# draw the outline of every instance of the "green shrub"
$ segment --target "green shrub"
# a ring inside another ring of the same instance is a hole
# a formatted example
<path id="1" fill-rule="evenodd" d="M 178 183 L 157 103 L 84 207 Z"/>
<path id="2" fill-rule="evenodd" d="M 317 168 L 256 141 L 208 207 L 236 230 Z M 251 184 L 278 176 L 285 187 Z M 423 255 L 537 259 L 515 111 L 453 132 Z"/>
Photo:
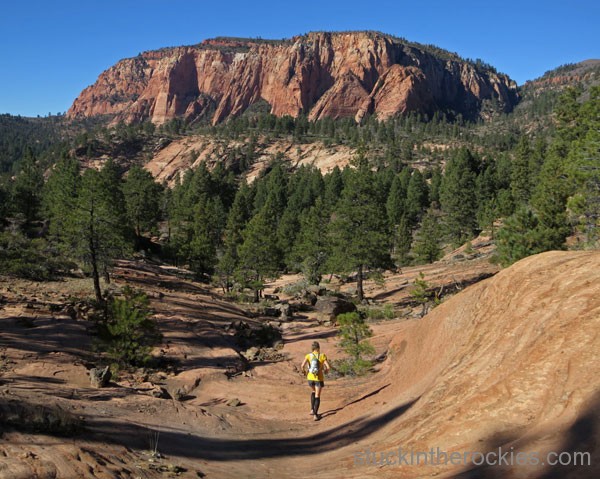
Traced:
<path id="1" fill-rule="evenodd" d="M 367 316 L 365 317 L 372 320 L 391 319 L 396 318 L 396 315 L 393 304 L 386 304 L 382 307 L 367 307 L 360 310 Z"/>
<path id="2" fill-rule="evenodd" d="M 150 312 L 148 308 L 149 300 L 143 292 L 126 287 L 123 291 L 123 298 L 114 298 L 108 307 L 108 316 L 105 326 L 104 335 L 106 346 L 109 357 L 121 365 L 142 366 L 148 364 L 151 358 L 150 354 L 152 347 L 162 339 L 154 320 L 150 319 Z"/>
<path id="3" fill-rule="evenodd" d="M 371 355 L 375 352 L 374 348 L 366 339 L 372 336 L 372 331 L 360 314 L 356 312 L 354 312 L 337 315 L 337 323 L 339 326 L 340 346 L 346 354 L 351 357 L 339 363 L 339 370 L 340 374 L 347 374 L 351 372 L 356 375 L 364 374 L 371 366 L 371 361 L 364 359 L 364 355 Z"/>
<path id="4" fill-rule="evenodd" d="M 7 275 L 36 281 L 44 281 L 54 279 L 74 268 L 75 264 L 63 258 L 54 250 L 49 242 L 44 239 L 35 239 L 31 240 L 18 231 L 7 231 L 0 234 L 0 272 Z"/>
<path id="5" fill-rule="evenodd" d="M 345 358 L 332 361 L 331 367 L 332 365 L 333 376 L 343 377 L 344 376 L 349 376 L 351 377 L 364 375 L 369 371 L 372 366 L 372 361 L 363 359 L 357 360 L 353 358 Z"/>
<path id="6" fill-rule="evenodd" d="M 39 433 L 60 436 L 71 436 L 80 433 L 84 428 L 84 420 L 57 405 L 49 406 L 34 404 L 19 400 L 11 400 L 9 401 L 3 401 L 0 405 L 0 422 L 5 426 L 13 428 L 19 431 L 30 431 L 35 433 Z"/>
<path id="7" fill-rule="evenodd" d="M 297 282 L 287 285 L 282 288 L 282 292 L 287 295 L 294 297 L 298 296 L 305 291 L 309 285 L 308 281 L 304 279 Z"/>

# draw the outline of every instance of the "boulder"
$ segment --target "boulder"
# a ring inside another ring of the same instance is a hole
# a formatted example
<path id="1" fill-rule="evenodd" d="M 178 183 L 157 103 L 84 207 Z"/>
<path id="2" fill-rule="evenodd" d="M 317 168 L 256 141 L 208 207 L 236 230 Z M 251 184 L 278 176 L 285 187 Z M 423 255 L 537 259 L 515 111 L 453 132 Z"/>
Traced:
<path id="1" fill-rule="evenodd" d="M 320 296 L 315 304 L 315 308 L 322 320 L 327 320 L 334 321 L 337 316 L 344 313 L 353 312 L 357 310 L 356 306 L 351 302 L 342 298 L 331 296 Z"/>
<path id="2" fill-rule="evenodd" d="M 259 352 L 259 348 L 255 347 L 252 347 L 247 350 L 241 353 L 243 357 L 245 357 L 248 361 L 252 361 L 256 359 L 258 356 Z"/>
<path id="3" fill-rule="evenodd" d="M 147 392 L 153 397 L 163 399 L 167 399 L 171 398 L 170 394 L 169 393 L 164 387 L 158 385 L 154 385 L 154 387 Z"/>
<path id="4" fill-rule="evenodd" d="M 289 303 L 285 302 L 281 302 L 273 306 L 274 310 L 275 308 L 279 313 L 279 317 L 281 317 L 281 319 L 287 319 L 291 317 L 292 315 L 292 311 Z"/>
<path id="5" fill-rule="evenodd" d="M 89 371 L 91 387 L 100 388 L 107 386 L 113 374 L 110 371 L 109 366 L 104 367 L 106 368 L 101 369 L 97 368 L 93 368 Z"/>
<path id="6" fill-rule="evenodd" d="M 309 285 L 306 289 L 307 292 L 313 294 L 317 296 L 323 296 L 326 294 L 327 290 L 326 288 L 321 286 L 315 285 Z"/>
<path id="7" fill-rule="evenodd" d="M 266 316 L 272 317 L 276 317 L 280 316 L 280 310 L 274 307 L 265 307 L 263 313 Z"/>

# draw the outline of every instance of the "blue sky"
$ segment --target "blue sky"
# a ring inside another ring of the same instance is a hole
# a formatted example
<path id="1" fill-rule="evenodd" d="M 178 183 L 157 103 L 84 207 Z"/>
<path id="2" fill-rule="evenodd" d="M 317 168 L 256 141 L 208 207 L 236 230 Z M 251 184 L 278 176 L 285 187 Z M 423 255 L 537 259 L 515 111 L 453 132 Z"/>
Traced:
<path id="1" fill-rule="evenodd" d="M 143 51 L 169 46 L 193 44 L 214 36 L 235 36 L 273 38 L 284 38 L 314 30 L 377 30 L 423 43 L 431 43 L 469 58 L 479 58 L 508 74 L 520 84 L 562 64 L 600 57 L 600 4 L 598 0 L 491 2 L 482 1 L 416 0 L 411 1 L 301 0 L 297 1 L 155 0 L 136 1 L 130 0 L 5 0 L 0 13 L 0 112 L 33 116 L 66 111 L 82 89 L 94 82 L 99 74 L 122 58 L 134 56 Z"/>

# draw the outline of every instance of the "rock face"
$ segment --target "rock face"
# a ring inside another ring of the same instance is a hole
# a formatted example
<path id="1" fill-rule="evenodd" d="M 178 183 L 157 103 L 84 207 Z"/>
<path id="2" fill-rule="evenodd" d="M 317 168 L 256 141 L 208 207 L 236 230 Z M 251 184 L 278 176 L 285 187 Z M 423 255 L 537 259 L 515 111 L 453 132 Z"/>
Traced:
<path id="1" fill-rule="evenodd" d="M 194 46 L 170 48 L 142 53 L 136 57 L 123 60 L 101 74 L 95 84 L 85 89 L 75 101 L 68 112 L 70 118 L 100 115 L 114 115 L 114 121 L 137 122 L 149 120 L 157 124 L 179 117 L 191 120 L 206 116 L 215 124 L 242 113 L 255 102 L 266 101 L 276 116 L 306 114 L 311 119 L 350 117 L 359 121 L 367 114 L 375 114 L 379 119 L 410 112 L 429 114 L 439 110 L 474 118 L 479 117 L 483 100 L 491 100 L 508 113 L 517 102 L 516 84 L 508 77 L 483 66 L 462 60 L 456 55 L 436 48 L 416 44 L 375 32 L 329 33 L 318 32 L 279 41 L 215 39 Z"/>

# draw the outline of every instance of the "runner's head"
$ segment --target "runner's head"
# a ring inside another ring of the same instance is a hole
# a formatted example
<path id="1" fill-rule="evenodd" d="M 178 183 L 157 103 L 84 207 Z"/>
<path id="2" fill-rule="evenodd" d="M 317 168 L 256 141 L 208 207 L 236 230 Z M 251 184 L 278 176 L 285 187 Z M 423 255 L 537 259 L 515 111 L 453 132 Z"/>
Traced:
<path id="1" fill-rule="evenodd" d="M 315 340 L 312 344 L 312 351 L 320 352 L 320 346 L 318 342 L 316 341 Z"/>

